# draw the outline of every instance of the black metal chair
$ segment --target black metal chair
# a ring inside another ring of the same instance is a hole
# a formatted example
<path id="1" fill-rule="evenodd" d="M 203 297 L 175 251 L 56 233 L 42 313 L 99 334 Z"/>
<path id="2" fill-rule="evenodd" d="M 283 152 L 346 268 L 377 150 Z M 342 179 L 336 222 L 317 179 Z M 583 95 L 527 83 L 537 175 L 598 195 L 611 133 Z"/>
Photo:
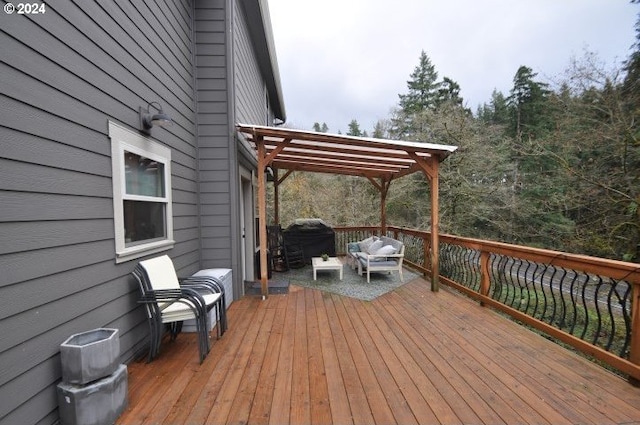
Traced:
<path id="1" fill-rule="evenodd" d="M 180 284 L 191 287 L 194 285 L 205 285 L 205 293 L 212 289 L 221 295 L 220 303 L 219 307 L 216 311 L 219 325 L 218 328 L 218 337 L 222 336 L 228 328 L 228 324 L 226 310 L 226 298 L 224 286 L 221 280 L 220 280 L 215 277 L 207 275 L 194 275 L 189 277 L 180 279 Z M 202 290 L 197 292 L 202 294 Z"/>
<path id="2" fill-rule="evenodd" d="M 267 234 L 268 248 L 270 255 L 271 269 L 275 271 L 287 271 L 288 269 L 285 254 L 284 239 L 283 241 L 282 229 L 280 225 L 267 226 Z"/>
<path id="3" fill-rule="evenodd" d="M 173 341 L 181 330 L 183 321 L 194 319 L 199 343 L 200 364 L 204 359 L 210 350 L 209 339 L 209 311 L 215 308 L 218 337 L 222 334 L 222 317 L 226 325 L 226 316 L 223 312 L 224 306 L 222 302 L 223 297 L 218 287 L 207 282 L 205 278 L 189 278 L 179 281 L 171 260 L 167 255 L 140 262 L 132 273 L 138 282 L 141 293 L 140 303 L 144 303 L 150 328 L 150 345 L 148 361 L 152 361 L 160 352 L 160 345 L 165 328 L 167 326 Z"/>
<path id="4" fill-rule="evenodd" d="M 293 243 L 288 243 L 287 244 L 285 240 L 284 249 L 286 262 L 288 269 L 295 268 L 300 268 L 305 266 L 306 262 L 303 248 L 301 244 Z"/>

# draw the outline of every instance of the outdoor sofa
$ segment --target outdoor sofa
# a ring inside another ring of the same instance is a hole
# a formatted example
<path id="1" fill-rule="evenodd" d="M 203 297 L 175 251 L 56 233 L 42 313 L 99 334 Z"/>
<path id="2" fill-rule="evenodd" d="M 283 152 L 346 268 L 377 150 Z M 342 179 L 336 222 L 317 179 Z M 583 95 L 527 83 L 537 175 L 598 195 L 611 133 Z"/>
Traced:
<path id="1" fill-rule="evenodd" d="M 397 271 L 402 282 L 403 278 L 402 266 L 404 255 L 404 244 L 398 240 L 384 236 L 380 237 L 372 236 L 362 241 L 356 242 L 351 242 L 347 244 L 347 254 L 349 263 L 353 269 L 358 268 L 358 273 L 361 277 L 366 270 L 367 282 L 370 283 L 370 272 L 388 272 Z"/>

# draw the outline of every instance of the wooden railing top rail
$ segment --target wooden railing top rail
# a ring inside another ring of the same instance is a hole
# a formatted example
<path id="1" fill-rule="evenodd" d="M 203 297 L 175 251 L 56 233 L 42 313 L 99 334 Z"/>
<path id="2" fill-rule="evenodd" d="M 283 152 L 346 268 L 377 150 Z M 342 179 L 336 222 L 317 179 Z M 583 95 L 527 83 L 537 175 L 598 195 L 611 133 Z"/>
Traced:
<path id="1" fill-rule="evenodd" d="M 366 231 L 377 232 L 381 230 L 380 226 L 335 226 L 334 229 L 342 232 L 357 231 Z"/>
<path id="2" fill-rule="evenodd" d="M 445 234 L 440 234 L 440 243 L 450 243 L 481 251 L 486 251 L 494 253 L 567 268 L 610 277 L 614 279 L 621 280 L 640 285 L 640 264 L 569 253 L 497 242 L 463 237 Z M 389 231 L 396 231 L 415 236 L 429 237 L 430 232 L 393 226 L 388 226 Z"/>

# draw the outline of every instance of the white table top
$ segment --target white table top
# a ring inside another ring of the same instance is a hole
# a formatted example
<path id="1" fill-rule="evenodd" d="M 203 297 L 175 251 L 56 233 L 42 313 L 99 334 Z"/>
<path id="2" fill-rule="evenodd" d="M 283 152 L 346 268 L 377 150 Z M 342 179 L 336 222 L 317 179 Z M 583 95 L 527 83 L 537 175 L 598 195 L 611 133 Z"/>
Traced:
<path id="1" fill-rule="evenodd" d="M 342 267 L 342 263 L 338 258 L 334 257 L 329 257 L 327 261 L 322 261 L 324 260 L 320 257 L 313 257 L 312 260 L 312 264 L 314 268 L 340 268 Z"/>

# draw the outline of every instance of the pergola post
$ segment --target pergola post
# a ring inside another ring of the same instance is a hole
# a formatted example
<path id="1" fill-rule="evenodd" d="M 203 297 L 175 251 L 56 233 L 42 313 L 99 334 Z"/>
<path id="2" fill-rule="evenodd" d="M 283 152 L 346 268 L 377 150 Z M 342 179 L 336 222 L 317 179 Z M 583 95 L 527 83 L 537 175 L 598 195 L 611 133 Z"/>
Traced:
<path id="1" fill-rule="evenodd" d="M 257 166 L 258 188 L 258 209 L 259 241 L 260 249 L 259 253 L 260 263 L 260 273 L 261 289 L 263 300 L 268 294 L 268 275 L 267 252 L 266 206 L 266 177 L 265 173 L 267 164 L 266 150 L 263 137 L 259 136 L 253 138 L 256 142 L 258 162 Z"/>
<path id="2" fill-rule="evenodd" d="M 437 158 L 432 157 L 428 160 L 421 158 L 413 152 L 406 152 L 415 160 L 416 164 L 423 172 L 425 176 L 429 181 L 430 185 L 431 217 L 431 253 L 430 257 L 431 261 L 431 290 L 436 293 L 439 289 L 439 179 L 439 162 Z"/>
<path id="3" fill-rule="evenodd" d="M 380 193 L 380 220 L 381 234 L 385 236 L 387 231 L 386 214 L 386 200 L 391 181 L 390 179 L 381 178 L 379 184 L 375 179 L 371 177 L 367 176 L 368 179 L 373 185 Z"/>
<path id="4" fill-rule="evenodd" d="M 291 174 L 293 170 L 287 170 L 283 176 L 279 178 L 279 172 L 278 168 L 273 168 L 274 198 L 274 224 L 280 224 L 279 209 L 279 187 L 286 178 Z"/>
<path id="5" fill-rule="evenodd" d="M 431 263 L 432 267 L 431 286 L 431 290 L 435 292 L 439 291 L 439 193 L 439 163 L 436 159 L 431 162 L 431 170 L 432 174 L 430 178 L 431 214 Z"/>
<path id="6" fill-rule="evenodd" d="M 380 194 L 381 210 L 380 220 L 381 224 L 381 234 L 382 236 L 386 235 L 387 231 L 387 223 L 386 204 L 387 196 L 391 181 L 390 179 L 388 180 L 382 179 L 381 184 Z"/>

